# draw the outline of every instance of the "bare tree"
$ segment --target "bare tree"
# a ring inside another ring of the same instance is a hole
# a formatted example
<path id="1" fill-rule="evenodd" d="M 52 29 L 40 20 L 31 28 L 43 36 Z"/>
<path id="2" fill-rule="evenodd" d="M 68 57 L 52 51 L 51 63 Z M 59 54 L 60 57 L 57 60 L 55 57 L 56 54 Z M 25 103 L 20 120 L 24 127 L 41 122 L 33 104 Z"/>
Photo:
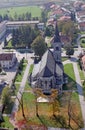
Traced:
<path id="1" fill-rule="evenodd" d="M 17 100 L 18 100 L 21 107 L 22 113 L 22 115 L 25 120 L 26 121 L 27 121 L 24 110 L 24 105 L 23 98 L 23 94 L 19 93 L 21 94 L 21 100 L 17 97 L 19 96 L 16 96 Z"/>

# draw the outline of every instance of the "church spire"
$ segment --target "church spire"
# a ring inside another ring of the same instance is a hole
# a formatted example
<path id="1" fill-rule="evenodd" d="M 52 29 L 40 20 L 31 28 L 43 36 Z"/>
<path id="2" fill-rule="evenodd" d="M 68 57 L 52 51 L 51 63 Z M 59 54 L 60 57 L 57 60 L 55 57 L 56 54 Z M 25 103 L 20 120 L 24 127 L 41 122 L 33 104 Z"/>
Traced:
<path id="1" fill-rule="evenodd" d="M 61 42 L 59 34 L 58 25 L 57 27 L 57 23 L 56 21 L 55 32 L 54 39 L 54 43 Z"/>

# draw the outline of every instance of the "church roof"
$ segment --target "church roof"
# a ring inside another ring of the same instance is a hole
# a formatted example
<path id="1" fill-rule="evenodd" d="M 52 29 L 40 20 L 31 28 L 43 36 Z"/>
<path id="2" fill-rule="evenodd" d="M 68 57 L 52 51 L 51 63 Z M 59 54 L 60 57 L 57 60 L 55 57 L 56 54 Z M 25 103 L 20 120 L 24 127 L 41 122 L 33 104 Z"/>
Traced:
<path id="1" fill-rule="evenodd" d="M 60 63 L 58 62 L 57 64 L 54 58 L 53 53 L 51 50 L 47 50 L 45 54 L 44 54 L 42 58 L 39 72 L 39 76 L 42 77 L 49 77 L 55 75 L 56 72 L 56 75 L 61 76 L 63 72 L 63 67 L 62 63 Z"/>
<path id="2" fill-rule="evenodd" d="M 39 71 L 39 76 L 42 77 L 49 77 L 54 75 L 55 66 L 55 62 L 52 52 L 49 50 L 47 50 L 43 56 L 41 62 L 40 70 Z"/>
<path id="3" fill-rule="evenodd" d="M 58 76 L 62 76 L 63 72 L 63 67 L 62 63 L 56 63 L 56 75 Z"/>

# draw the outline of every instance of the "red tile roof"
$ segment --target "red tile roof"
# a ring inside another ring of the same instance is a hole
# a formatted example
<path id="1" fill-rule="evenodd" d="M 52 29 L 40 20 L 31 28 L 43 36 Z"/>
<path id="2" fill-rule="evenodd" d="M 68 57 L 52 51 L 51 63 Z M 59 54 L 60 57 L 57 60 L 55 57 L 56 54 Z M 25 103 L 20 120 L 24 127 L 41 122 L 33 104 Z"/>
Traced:
<path id="1" fill-rule="evenodd" d="M 0 54 L 0 61 L 7 61 L 12 60 L 13 56 L 13 53 L 2 53 L 4 54 Z"/>
<path id="2" fill-rule="evenodd" d="M 83 10 L 84 11 L 79 11 L 77 12 L 77 16 L 80 17 L 85 16 L 85 11 Z"/>
<path id="3" fill-rule="evenodd" d="M 80 22 L 79 25 L 81 27 L 85 27 L 85 22 Z"/>
<path id="4" fill-rule="evenodd" d="M 59 17 L 61 18 L 57 20 L 61 21 L 66 21 L 71 20 L 71 17 L 69 16 L 63 16 L 61 17 Z"/>

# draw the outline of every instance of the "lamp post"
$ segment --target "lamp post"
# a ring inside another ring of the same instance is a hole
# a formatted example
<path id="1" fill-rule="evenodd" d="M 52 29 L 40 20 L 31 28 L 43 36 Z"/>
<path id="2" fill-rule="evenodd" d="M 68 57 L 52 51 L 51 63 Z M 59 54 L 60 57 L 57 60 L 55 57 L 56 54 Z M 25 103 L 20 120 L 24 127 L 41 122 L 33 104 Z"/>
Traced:
<path id="1" fill-rule="evenodd" d="M 27 52 L 28 46 L 26 46 L 26 61 L 27 59 Z"/>

